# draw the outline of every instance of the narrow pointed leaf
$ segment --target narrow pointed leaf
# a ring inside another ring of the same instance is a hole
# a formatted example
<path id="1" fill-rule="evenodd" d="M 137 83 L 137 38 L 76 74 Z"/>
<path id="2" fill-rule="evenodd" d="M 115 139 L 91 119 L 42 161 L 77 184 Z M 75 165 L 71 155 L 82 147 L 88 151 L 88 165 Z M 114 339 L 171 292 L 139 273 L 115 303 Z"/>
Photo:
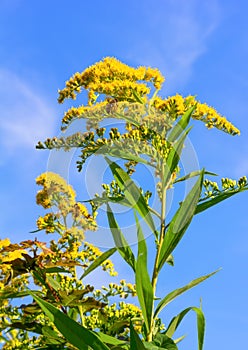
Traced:
<path id="1" fill-rule="evenodd" d="M 139 337 L 139 336 L 135 330 L 131 322 L 130 323 L 130 350 L 146 350 L 146 349 L 143 343 Z"/>
<path id="2" fill-rule="evenodd" d="M 154 338 L 152 342 L 144 342 L 145 345 L 148 350 L 178 350 L 178 348 L 174 340 L 173 340 L 165 334 L 157 333 Z"/>
<path id="3" fill-rule="evenodd" d="M 61 287 L 60 283 L 53 279 L 51 276 L 47 275 L 46 278 L 46 282 L 49 283 L 50 286 L 56 291 L 58 291 Z"/>
<path id="4" fill-rule="evenodd" d="M 135 214 L 136 225 L 137 227 L 138 250 L 138 254 L 136 266 L 136 272 L 135 276 L 136 280 L 136 289 L 138 298 L 144 319 L 147 331 L 148 331 L 151 324 L 151 321 L 153 309 L 153 304 L 154 300 L 152 284 L 151 283 L 150 278 L 147 267 L 147 248 L 143 233 L 137 217 Z"/>
<path id="5" fill-rule="evenodd" d="M 128 114 L 120 113 L 115 112 L 114 115 L 118 117 L 120 119 L 124 120 L 133 125 L 137 127 L 141 126 L 140 125 L 140 122 L 134 119 L 133 116 L 129 116 Z"/>
<path id="6" fill-rule="evenodd" d="M 219 203 L 224 200 L 225 200 L 238 193 L 248 190 L 247 186 L 246 188 L 242 188 L 233 190 L 229 192 L 223 192 L 217 195 L 213 198 L 201 203 L 197 205 L 196 209 L 195 214 L 197 214 Z"/>
<path id="7" fill-rule="evenodd" d="M 102 146 L 98 149 L 97 154 L 102 154 L 119 158 L 123 159 L 128 160 L 134 161 L 138 163 L 142 163 L 146 165 L 148 165 L 152 167 L 155 167 L 152 163 L 145 159 L 141 157 L 136 155 L 129 152 L 128 149 L 125 149 L 124 145 L 119 144 L 113 144 L 110 146 L 111 145 Z"/>
<path id="8" fill-rule="evenodd" d="M 122 346 L 126 344 L 126 342 L 122 340 L 120 340 L 116 338 L 109 335 L 105 334 L 101 332 L 98 332 L 97 334 L 101 341 L 107 344 L 114 345 L 118 345 Z"/>
<path id="9" fill-rule="evenodd" d="M 144 99 L 143 101 L 141 97 L 136 90 L 131 88 L 133 94 L 137 102 L 142 103 L 140 104 L 145 104 Z"/>
<path id="10" fill-rule="evenodd" d="M 179 162 L 181 153 L 184 145 L 185 140 L 190 130 L 190 127 L 188 130 L 184 131 L 181 137 L 173 144 L 171 149 L 169 152 L 168 156 L 164 165 L 163 175 L 162 184 L 162 188 L 166 188 L 165 187 L 168 183 L 171 177 Z"/>
<path id="11" fill-rule="evenodd" d="M 124 193 L 125 197 L 129 202 L 133 208 L 137 210 L 139 214 L 145 221 L 154 233 L 156 230 L 155 225 L 145 199 L 140 190 L 126 172 L 117 164 L 106 157 L 105 158 L 108 163 L 114 177 L 117 183 L 121 189 Z"/>
<path id="12" fill-rule="evenodd" d="M 88 350 L 88 346 L 95 350 L 109 350 L 109 347 L 106 346 L 93 331 L 91 331 L 82 326 L 62 312 L 56 308 L 56 307 L 40 298 L 34 293 L 30 291 L 30 294 L 40 306 L 43 311 L 54 324 L 56 327 L 66 339 L 69 343 L 76 347 L 80 350 Z"/>
<path id="13" fill-rule="evenodd" d="M 195 171 L 191 172 L 188 174 L 182 177 L 177 179 L 173 182 L 174 184 L 179 182 L 184 181 L 188 179 L 193 177 L 198 176 L 201 174 L 201 170 L 197 170 L 199 171 Z M 218 176 L 216 173 L 205 171 L 205 175 Z"/>
<path id="14" fill-rule="evenodd" d="M 107 206 L 107 215 L 110 229 L 117 249 L 120 254 L 123 258 L 132 268 L 135 272 L 135 266 L 136 264 L 134 255 L 130 247 L 123 234 L 116 221 L 113 213 L 108 203 Z"/>
<path id="15" fill-rule="evenodd" d="M 5 299 L 11 299 L 18 298 L 22 297 L 21 298 L 29 295 L 29 292 L 27 291 L 21 291 L 17 292 L 9 291 L 2 291 L 4 292 L 0 292 L 0 300 Z M 38 291 L 35 292 L 35 293 L 42 296 L 42 293 Z"/>
<path id="16" fill-rule="evenodd" d="M 69 273 L 71 272 L 63 268 L 59 267 L 55 267 L 57 266 L 53 267 L 50 267 L 45 269 L 45 273 L 49 274 L 52 273 Z"/>
<path id="17" fill-rule="evenodd" d="M 194 215 L 197 204 L 201 193 L 203 180 L 204 170 L 203 170 L 199 178 L 175 214 L 173 218 L 170 223 L 163 241 L 160 254 L 158 268 L 160 270 L 170 255 L 176 247 L 186 231 Z"/>
<path id="18" fill-rule="evenodd" d="M 172 319 L 166 331 L 166 334 L 170 337 L 172 337 L 174 333 L 185 316 L 189 311 L 193 311 L 196 313 L 197 317 L 197 323 L 198 343 L 198 350 L 202 350 L 203 348 L 205 329 L 205 318 L 201 308 L 195 307 L 189 307 L 181 312 L 176 316 Z"/>
<path id="19" fill-rule="evenodd" d="M 185 112 L 179 121 L 171 130 L 167 138 L 168 142 L 174 142 L 182 133 L 185 130 L 189 123 L 191 116 L 193 113 L 196 107 L 194 106 L 193 106 Z"/>
<path id="20" fill-rule="evenodd" d="M 95 260 L 84 272 L 82 276 L 79 278 L 81 279 L 87 276 L 87 275 L 98 267 L 106 260 L 112 255 L 116 252 L 117 248 L 114 247 L 105 252 L 97 258 Z"/>
<path id="21" fill-rule="evenodd" d="M 205 275 L 193 280 L 189 283 L 186 285 L 171 292 L 162 299 L 157 306 L 156 311 L 155 309 L 154 317 L 157 317 L 164 307 L 166 306 L 172 301 L 180 295 L 192 288 L 201 283 L 218 272 L 220 270 L 217 270 L 209 274 Z"/>

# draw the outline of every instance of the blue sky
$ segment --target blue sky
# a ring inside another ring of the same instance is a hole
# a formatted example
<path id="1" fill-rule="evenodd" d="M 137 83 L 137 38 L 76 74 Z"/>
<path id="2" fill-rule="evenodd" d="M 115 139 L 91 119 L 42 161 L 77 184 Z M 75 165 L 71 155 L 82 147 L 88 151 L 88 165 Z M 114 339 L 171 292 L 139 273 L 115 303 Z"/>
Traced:
<path id="1" fill-rule="evenodd" d="M 82 70 L 105 56 L 114 56 L 131 65 L 150 65 L 159 68 L 167 78 L 162 91 L 164 96 L 177 93 L 197 95 L 200 101 L 213 106 L 241 129 L 241 136 L 232 137 L 215 130 L 206 130 L 202 124 L 196 123 L 190 137 L 200 165 L 223 176 L 236 178 L 248 174 L 248 131 L 247 122 L 248 72 L 247 68 L 248 52 L 247 2 L 243 0 L 238 2 L 219 0 L 199 1 L 193 0 L 117 1 L 106 1 L 84 2 L 76 0 L 70 2 L 60 1 L 0 0 L 0 123 L 0 194 L 1 208 L 0 227 L 1 237 L 9 237 L 15 241 L 30 238 L 29 232 L 35 228 L 35 222 L 41 211 L 35 204 L 35 177 L 47 168 L 49 153 L 35 150 L 36 141 L 59 134 L 60 120 L 67 105 L 57 105 L 57 91 L 74 72 Z M 173 288 L 179 287 L 194 278 L 223 266 L 221 272 L 171 305 L 164 317 L 171 316 L 189 305 L 199 305 L 199 298 L 203 298 L 203 306 L 207 319 L 205 350 L 243 348 L 247 338 L 248 321 L 246 315 L 248 308 L 247 295 L 248 283 L 247 192 L 195 218 L 191 227 L 175 254 L 176 267 L 164 272 L 159 289 L 161 295 Z M 196 349 L 195 320 L 192 314 L 184 323 L 179 335 L 188 334 L 180 349 Z M 128 270 L 121 268 L 124 275 L 128 278 Z"/>

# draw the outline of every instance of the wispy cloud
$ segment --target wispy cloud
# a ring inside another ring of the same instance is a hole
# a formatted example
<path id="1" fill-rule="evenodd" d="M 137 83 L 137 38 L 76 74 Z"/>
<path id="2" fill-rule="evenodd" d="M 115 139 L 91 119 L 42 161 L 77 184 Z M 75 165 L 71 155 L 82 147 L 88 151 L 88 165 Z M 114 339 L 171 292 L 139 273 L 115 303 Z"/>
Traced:
<path id="1" fill-rule="evenodd" d="M 0 118 L 0 127 L 1 147 L 6 153 L 10 154 L 19 149 L 35 148 L 34 147 L 38 140 L 42 140 L 53 134 L 55 127 L 55 121 L 51 116 L 55 114 L 52 108 L 45 97 L 40 96 L 39 92 L 35 90 L 32 86 L 18 77 L 15 73 L 5 70 L 0 70 L 0 97 L 1 101 Z"/>
<path id="2" fill-rule="evenodd" d="M 190 0 L 186 1 L 182 0 L 175 1 L 171 0 L 163 2 L 158 0 L 153 2 L 152 8 L 150 3 L 146 2 L 146 8 L 143 19 L 147 25 L 147 31 L 145 36 L 134 47 L 129 57 L 133 60 L 140 61 L 142 57 L 142 64 L 150 65 L 159 67 L 167 77 L 168 86 L 171 91 L 176 87 L 180 87 L 185 84 L 192 72 L 193 66 L 199 57 L 206 52 L 208 39 L 217 27 L 220 21 L 220 9 L 217 0 L 210 0 L 206 2 L 200 2 L 196 0 Z"/>

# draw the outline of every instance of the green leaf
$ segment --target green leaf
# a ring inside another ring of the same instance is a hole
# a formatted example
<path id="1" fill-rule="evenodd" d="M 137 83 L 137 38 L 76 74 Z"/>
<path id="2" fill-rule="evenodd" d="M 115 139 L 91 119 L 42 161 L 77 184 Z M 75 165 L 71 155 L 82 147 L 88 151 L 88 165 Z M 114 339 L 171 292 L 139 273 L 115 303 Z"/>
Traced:
<path id="1" fill-rule="evenodd" d="M 63 268 L 59 267 L 49 267 L 51 268 L 46 268 L 45 271 L 45 273 L 69 273 L 71 272 Z"/>
<path id="2" fill-rule="evenodd" d="M 61 336 L 56 332 L 55 331 L 51 326 L 43 326 L 42 329 L 42 333 L 46 338 L 45 340 L 46 344 L 64 344 L 65 342 L 65 340 L 61 338 Z"/>
<path id="3" fill-rule="evenodd" d="M 184 336 L 180 336 L 179 338 L 174 339 L 175 344 L 177 344 L 183 340 L 184 338 L 185 340 L 186 335 L 182 335 Z"/>
<path id="4" fill-rule="evenodd" d="M 152 342 L 144 342 L 145 345 L 148 350 L 178 350 L 178 348 L 173 340 L 170 338 L 165 334 L 157 333 L 154 338 Z"/>
<path id="5" fill-rule="evenodd" d="M 120 254 L 123 258 L 132 268 L 135 272 L 135 266 L 136 264 L 134 255 L 130 247 L 123 234 L 116 221 L 113 213 L 108 203 L 107 206 L 107 215 L 110 229 L 117 249 Z"/>
<path id="6" fill-rule="evenodd" d="M 134 119 L 132 115 L 130 117 L 128 114 L 127 115 L 128 111 L 127 109 L 127 113 L 125 111 L 126 114 L 122 113 L 115 112 L 114 115 L 118 117 L 118 119 L 124 120 L 133 125 L 137 127 L 141 126 L 140 125 L 140 122 Z"/>
<path id="7" fill-rule="evenodd" d="M 183 134 L 172 146 L 167 157 L 166 161 L 163 166 L 163 171 L 162 188 L 165 188 L 166 186 L 169 182 L 172 174 L 176 168 L 179 162 L 181 153 L 184 145 L 185 140 L 188 134 L 191 129 L 189 127 L 189 129 L 183 132 Z"/>
<path id="8" fill-rule="evenodd" d="M 118 185 L 123 192 L 126 198 L 130 203 L 133 208 L 137 210 L 139 214 L 145 221 L 154 233 L 156 230 L 154 222 L 145 199 L 140 190 L 126 172 L 117 164 L 106 157 L 105 158 Z"/>
<path id="9" fill-rule="evenodd" d="M 34 322 L 23 322 L 3 323 L 1 322 L 0 332 L 1 331 L 2 331 L 6 329 L 6 328 L 15 329 L 21 329 L 27 331 L 29 331 L 35 333 L 40 334 L 44 333 L 42 331 L 43 327 L 38 322 Z"/>
<path id="10" fill-rule="evenodd" d="M 148 333 L 150 329 L 153 309 L 153 305 L 154 299 L 153 290 L 148 271 L 147 266 L 147 248 L 143 233 L 136 214 L 135 213 L 135 217 L 137 229 L 138 250 L 138 254 L 136 266 L 136 272 L 135 276 L 136 282 L 136 288 L 138 299 L 140 304 L 146 327 Z"/>
<path id="11" fill-rule="evenodd" d="M 148 165 L 152 167 L 155 167 L 152 163 L 145 159 L 141 157 L 131 153 L 127 150 L 125 148 L 123 144 L 117 145 L 119 144 L 114 144 L 110 145 L 106 145 L 99 147 L 99 148 L 96 153 L 98 154 L 102 154 L 119 158 L 123 159 L 128 160 L 134 161 L 138 163 L 142 163 L 146 165 Z"/>
<path id="12" fill-rule="evenodd" d="M 209 274 L 200 277 L 196 279 L 195 279 L 186 285 L 171 292 L 162 299 L 157 306 L 157 307 L 154 314 L 154 318 L 158 316 L 158 315 L 162 310 L 165 306 L 166 306 L 172 301 L 180 295 L 192 288 L 201 283 L 218 272 L 220 270 L 217 270 Z"/>
<path id="13" fill-rule="evenodd" d="M 109 350 L 109 347 L 106 346 L 93 331 L 91 331 L 80 325 L 65 314 L 56 308 L 56 307 L 40 298 L 34 293 L 30 291 L 29 293 L 40 306 L 44 313 L 47 315 L 51 322 L 53 322 L 56 327 L 67 340 L 71 344 L 76 347 L 80 350 L 88 350 L 89 345 L 93 350 Z"/>
<path id="14" fill-rule="evenodd" d="M 139 336 L 135 330 L 131 322 L 130 323 L 130 350 L 146 350 L 146 349 L 144 345 Z"/>
<path id="15" fill-rule="evenodd" d="M 193 177 L 198 176 L 201 174 L 201 170 L 197 170 L 199 171 L 195 171 L 191 172 L 188 174 L 182 177 L 177 179 L 173 182 L 174 184 L 179 182 L 184 181 L 188 179 Z M 205 171 L 204 173 L 205 175 L 218 176 L 218 175 L 212 172 Z"/>
<path id="16" fill-rule="evenodd" d="M 174 258 L 172 254 L 170 254 L 166 260 L 166 263 L 171 266 L 174 266 Z"/>
<path id="17" fill-rule="evenodd" d="M 122 346 L 126 344 L 126 342 L 122 340 L 116 339 L 118 338 L 113 337 L 101 332 L 98 332 L 97 334 L 101 340 L 103 342 L 107 344 L 118 346 L 118 345 Z"/>
<path id="18" fill-rule="evenodd" d="M 248 188 L 241 188 L 226 192 L 222 192 L 215 197 L 205 201 L 205 202 L 198 204 L 195 211 L 195 214 L 197 214 L 219 203 L 224 200 L 225 200 L 238 193 L 248 190 Z"/>
<path id="19" fill-rule="evenodd" d="M 0 300 L 4 299 L 8 299 L 21 298 L 27 296 L 29 296 L 29 292 L 27 291 L 14 292 L 12 291 L 2 291 L 4 292 L 0 292 Z M 42 293 L 37 291 L 38 292 L 34 292 L 41 295 L 42 297 Z"/>
<path id="20" fill-rule="evenodd" d="M 46 276 L 46 280 L 52 288 L 56 291 L 57 291 L 62 288 L 61 287 L 60 283 L 55 280 L 50 276 L 48 276 L 50 275 Z"/>
<path id="21" fill-rule="evenodd" d="M 158 270 L 162 270 L 161 269 L 170 255 L 176 247 L 186 231 L 194 215 L 197 204 L 201 193 L 203 180 L 204 171 L 203 169 L 199 178 L 175 214 L 171 221 L 169 225 L 161 247 L 161 252 L 159 257 Z"/>
<path id="22" fill-rule="evenodd" d="M 202 350 L 203 348 L 204 339 L 205 327 L 205 318 L 201 308 L 195 307 L 189 307 L 184 310 L 172 319 L 166 331 L 166 334 L 170 337 L 172 337 L 182 320 L 189 311 L 193 311 L 196 313 L 197 317 L 197 321 L 198 341 L 198 350 Z"/>
<path id="23" fill-rule="evenodd" d="M 81 279 L 88 275 L 88 274 L 94 270 L 98 267 L 106 260 L 112 255 L 116 252 L 117 248 L 114 247 L 105 252 L 97 258 L 95 260 L 84 272 L 82 276 L 79 278 Z"/>
<path id="24" fill-rule="evenodd" d="M 189 123 L 191 116 L 193 113 L 196 107 L 197 106 L 193 106 L 186 111 L 179 121 L 171 130 L 168 136 L 167 141 L 170 142 L 174 142 L 182 133 L 185 130 Z"/>
<path id="25" fill-rule="evenodd" d="M 141 97 L 135 89 L 131 88 L 133 94 L 137 102 L 141 103 L 142 104 L 146 103 L 142 100 L 142 98 Z"/>

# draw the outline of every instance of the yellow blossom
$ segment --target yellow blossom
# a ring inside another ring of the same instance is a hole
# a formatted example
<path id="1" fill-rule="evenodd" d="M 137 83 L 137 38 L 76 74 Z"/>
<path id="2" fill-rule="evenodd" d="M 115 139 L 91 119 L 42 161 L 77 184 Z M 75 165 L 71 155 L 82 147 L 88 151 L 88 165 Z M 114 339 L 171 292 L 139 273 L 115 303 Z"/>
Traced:
<path id="1" fill-rule="evenodd" d="M 75 73 L 71 79 L 66 82 L 66 87 L 62 90 L 59 91 L 59 95 L 58 102 L 63 102 L 65 98 L 69 98 L 76 99 L 76 93 L 80 92 L 82 87 L 89 91 L 89 104 L 91 105 L 96 98 L 95 92 L 115 97 L 121 100 L 135 100 L 133 93 L 133 90 L 141 96 L 148 94 L 150 91 L 149 87 L 144 82 L 151 82 L 156 89 L 160 89 L 163 82 L 164 78 L 158 69 L 143 67 L 134 68 L 127 65 L 112 57 L 107 57 L 100 61 L 89 67 L 81 73 Z"/>
<path id="2" fill-rule="evenodd" d="M 10 245 L 10 241 L 7 237 L 6 239 L 0 240 L 0 249 L 4 248 L 5 247 Z"/>
<path id="3" fill-rule="evenodd" d="M 7 262 L 14 261 L 12 260 L 18 259 L 22 259 L 23 257 L 22 253 L 26 253 L 26 251 L 24 250 L 16 250 L 8 252 L 7 253 L 7 254 L 1 257 L 1 261 L 2 263 Z"/>
<path id="4" fill-rule="evenodd" d="M 41 229 L 45 229 L 47 233 L 53 233 L 55 231 L 54 218 L 54 214 L 50 213 L 48 213 L 43 217 L 39 217 L 36 222 L 38 229 L 43 230 Z"/>
<path id="5" fill-rule="evenodd" d="M 190 107 L 195 106 L 195 110 L 192 115 L 192 119 L 200 120 L 204 122 L 207 128 L 212 128 L 214 127 L 218 129 L 228 133 L 232 135 L 240 134 L 240 131 L 230 122 L 224 117 L 217 112 L 214 108 L 209 106 L 205 103 L 201 103 L 196 100 L 193 96 L 189 96 L 185 98 L 178 94 L 165 99 L 158 97 L 156 97 L 153 102 L 154 107 L 158 110 L 168 113 L 169 117 L 174 120 L 185 113 Z"/>

